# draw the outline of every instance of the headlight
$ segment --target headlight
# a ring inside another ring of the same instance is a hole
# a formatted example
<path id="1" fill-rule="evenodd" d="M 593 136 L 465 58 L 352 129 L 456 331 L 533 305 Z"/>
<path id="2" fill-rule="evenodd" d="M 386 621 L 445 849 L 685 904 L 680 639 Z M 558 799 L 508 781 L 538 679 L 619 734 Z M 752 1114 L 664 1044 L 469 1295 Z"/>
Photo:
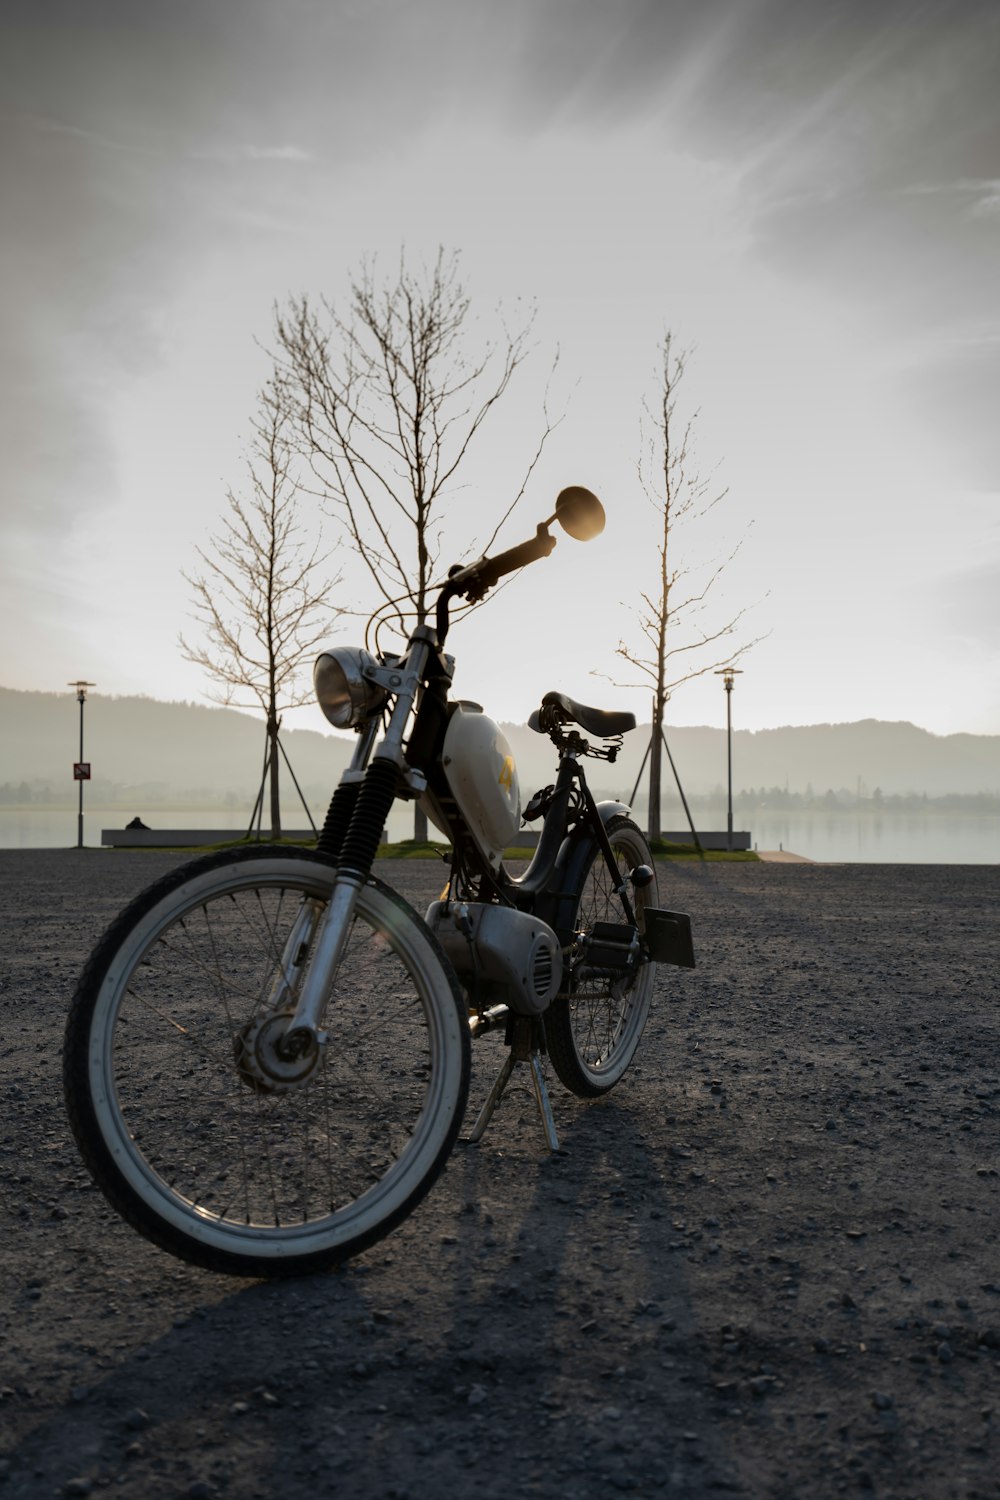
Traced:
<path id="1" fill-rule="evenodd" d="M 326 718 L 337 728 L 354 727 L 382 707 L 387 695 L 384 690 L 365 679 L 365 673 L 376 668 L 376 662 L 364 648 L 336 648 L 321 655 L 315 663 L 313 676 L 316 698 Z"/>

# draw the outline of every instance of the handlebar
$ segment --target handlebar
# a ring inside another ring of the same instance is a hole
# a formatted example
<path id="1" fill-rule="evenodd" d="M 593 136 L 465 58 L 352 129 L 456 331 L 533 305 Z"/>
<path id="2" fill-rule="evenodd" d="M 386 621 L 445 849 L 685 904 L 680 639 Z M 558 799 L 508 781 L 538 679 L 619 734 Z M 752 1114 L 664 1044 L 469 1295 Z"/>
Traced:
<path id="1" fill-rule="evenodd" d="M 448 581 L 439 595 L 436 608 L 436 619 L 439 642 L 443 644 L 448 628 L 448 608 L 451 598 L 462 595 L 477 603 L 500 578 L 550 554 L 556 544 L 547 527 L 556 519 L 569 535 L 583 542 L 599 534 L 605 526 L 605 511 L 598 497 L 582 486 L 568 486 L 557 494 L 554 514 L 538 525 L 535 537 L 492 558 L 484 557 L 465 567 L 457 566 L 451 570 Z"/>
<path id="2" fill-rule="evenodd" d="M 492 558 L 482 558 L 472 564 L 458 569 L 450 575 L 448 587 L 451 593 L 465 593 L 470 599 L 478 599 L 504 575 L 516 571 L 534 561 L 549 555 L 556 545 L 556 539 L 548 532 L 546 523 L 540 523 L 535 537 Z"/>
<path id="3" fill-rule="evenodd" d="M 500 578 L 550 554 L 556 544 L 556 538 L 549 533 L 546 523 L 540 523 L 533 538 L 491 558 L 484 557 L 471 564 L 453 569 L 437 601 L 437 630 L 439 641 L 443 644 L 448 628 L 448 608 L 451 598 L 463 595 L 474 602 L 482 599 L 489 588 L 493 587 Z"/>

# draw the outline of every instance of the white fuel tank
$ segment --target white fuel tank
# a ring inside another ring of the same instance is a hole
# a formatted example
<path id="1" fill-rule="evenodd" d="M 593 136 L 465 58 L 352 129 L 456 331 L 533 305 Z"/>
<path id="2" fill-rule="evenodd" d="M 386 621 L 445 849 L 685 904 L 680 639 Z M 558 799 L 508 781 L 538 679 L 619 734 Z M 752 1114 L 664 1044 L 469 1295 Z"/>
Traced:
<path id="1" fill-rule="evenodd" d="M 498 864 L 504 848 L 512 842 L 520 824 L 521 812 L 518 777 L 510 745 L 499 728 L 476 703 L 458 702 L 450 720 L 443 745 L 442 764 L 450 790 L 466 822 L 492 864 Z"/>

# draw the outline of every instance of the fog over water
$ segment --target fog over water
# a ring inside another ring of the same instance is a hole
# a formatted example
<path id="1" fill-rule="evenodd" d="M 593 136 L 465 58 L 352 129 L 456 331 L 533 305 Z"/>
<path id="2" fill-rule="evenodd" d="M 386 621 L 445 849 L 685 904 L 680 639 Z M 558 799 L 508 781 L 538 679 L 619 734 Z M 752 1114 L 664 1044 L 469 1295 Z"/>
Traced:
<path id="1" fill-rule="evenodd" d="M 763 812 L 734 824 L 749 831 L 753 845 L 762 850 L 784 849 L 823 862 L 981 864 L 1000 864 L 1000 815 L 980 817 L 934 813 L 875 817 L 844 812 L 834 815 Z M 0 848 L 75 848 L 77 837 L 77 810 L 34 809 L 18 811 L 0 808 Z M 235 836 L 247 830 L 249 814 L 213 809 L 202 812 L 159 810 L 144 820 L 154 827 L 232 829 Z M 122 828 L 133 814 L 124 817 L 122 808 L 88 810 L 85 806 L 85 847 L 99 848 L 102 828 Z M 412 810 L 398 803 L 389 819 L 390 838 L 401 840 L 412 836 Z M 305 829 L 306 821 L 300 808 L 288 807 L 283 814 L 289 829 Z M 669 820 L 671 830 L 684 830 L 683 810 L 677 805 Z M 725 829 L 725 806 L 711 822 L 711 828 Z M 127 852 L 107 853 L 107 857 L 128 858 Z"/>
<path id="2" fill-rule="evenodd" d="M 819 860 L 1000 862 L 1000 737 L 966 735 L 934 736 L 910 724 L 863 721 L 732 734 L 734 826 L 748 831 L 761 850 L 780 846 Z M 84 784 L 86 842 L 97 846 L 102 828 L 122 828 L 137 814 L 151 827 L 246 830 L 261 779 L 264 729 L 260 719 L 228 709 L 95 695 L 86 704 L 86 756 L 94 779 Z M 0 847 L 58 847 L 76 843 L 76 785 L 69 779 L 78 754 L 79 710 L 72 694 L 25 693 L 0 688 Z M 666 738 L 699 830 L 726 828 L 727 743 L 724 726 L 669 727 Z M 281 733 L 283 746 L 317 825 L 353 747 L 353 737 L 295 730 Z M 596 796 L 632 803 L 639 823 L 647 821 L 649 723 L 626 735 L 615 762 L 588 760 L 587 778 Z M 548 739 L 519 722 L 499 725 L 516 763 L 523 807 L 532 792 L 553 780 L 556 751 Z M 667 758 L 663 758 L 662 827 L 669 831 L 686 827 L 684 811 Z M 305 829 L 309 824 L 286 769 L 282 774 L 282 822 L 285 829 Z M 390 835 L 399 840 L 412 833 L 412 809 L 397 803 L 390 816 Z"/>

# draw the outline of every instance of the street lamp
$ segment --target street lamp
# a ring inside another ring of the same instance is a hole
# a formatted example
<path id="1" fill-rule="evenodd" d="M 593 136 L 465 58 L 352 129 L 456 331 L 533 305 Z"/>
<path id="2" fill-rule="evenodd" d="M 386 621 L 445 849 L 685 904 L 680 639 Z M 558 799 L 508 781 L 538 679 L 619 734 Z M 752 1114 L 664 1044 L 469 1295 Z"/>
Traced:
<path id="1" fill-rule="evenodd" d="M 77 848 L 83 848 L 83 793 L 84 781 L 90 779 L 90 764 L 84 761 L 84 707 L 88 688 L 97 684 L 82 680 L 78 680 L 67 684 L 76 689 L 77 700 L 80 706 L 80 738 L 79 761 L 74 764 L 74 777 L 79 787 L 78 836 Z"/>
<path id="2" fill-rule="evenodd" d="M 733 848 L 732 772 L 732 741 L 731 696 L 734 684 L 734 676 L 743 674 L 741 669 L 727 667 L 716 670 L 715 675 L 723 675 L 727 706 L 727 747 L 728 783 L 727 849 L 731 852 Z"/>

